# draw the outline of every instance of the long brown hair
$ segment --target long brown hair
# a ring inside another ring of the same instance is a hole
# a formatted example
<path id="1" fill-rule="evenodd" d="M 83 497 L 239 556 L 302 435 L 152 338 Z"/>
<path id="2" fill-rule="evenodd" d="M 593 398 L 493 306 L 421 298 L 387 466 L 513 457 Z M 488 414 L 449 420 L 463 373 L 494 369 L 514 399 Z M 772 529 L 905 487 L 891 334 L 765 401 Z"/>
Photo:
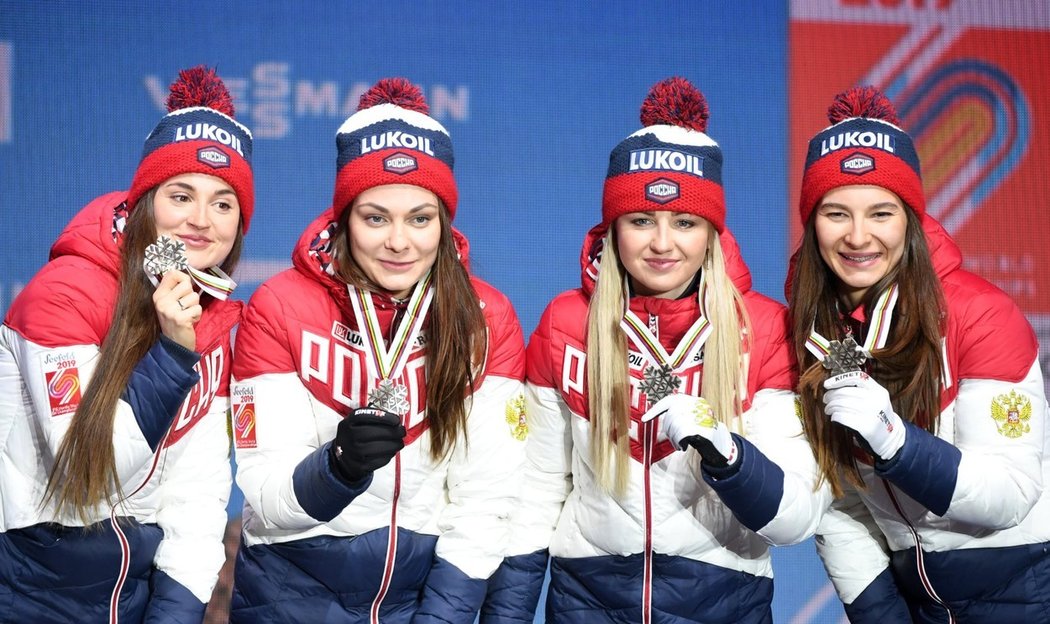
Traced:
<path id="1" fill-rule="evenodd" d="M 895 411 L 904 419 L 932 432 L 936 429 L 940 413 L 941 345 L 943 314 L 943 296 L 920 220 L 913 210 L 904 205 L 907 222 L 903 254 L 897 266 L 868 290 L 862 303 L 867 309 L 886 288 L 896 283 L 900 291 L 887 346 L 873 352 L 867 372 L 889 391 Z M 835 427 L 823 412 L 823 384 L 828 375 L 826 370 L 804 346 L 812 329 L 830 339 L 842 339 L 842 310 L 849 307 L 839 297 L 836 286 L 837 278 L 821 257 L 816 239 L 815 210 L 805 225 L 802 243 L 793 260 L 795 269 L 790 294 L 790 306 L 795 353 L 802 371 L 799 387 L 803 425 L 825 480 L 829 483 L 835 496 L 842 496 L 844 484 L 841 477 L 856 487 L 863 487 L 850 431 L 843 427 Z"/>
<path id="2" fill-rule="evenodd" d="M 114 421 L 118 402 L 136 365 L 159 339 L 160 327 L 152 299 L 154 288 L 142 268 L 145 248 L 157 239 L 154 213 L 155 187 L 143 196 L 128 216 L 120 250 L 121 262 L 118 298 L 110 328 L 101 345 L 98 363 L 57 453 L 50 472 L 43 502 L 56 501 L 56 517 L 64 511 L 74 512 L 87 525 L 91 520 L 91 510 L 100 503 L 112 504 L 122 487 L 116 470 L 113 437 Z M 237 236 L 230 253 L 220 267 L 231 275 L 240 257 L 243 242 L 243 229 L 238 227 Z M 211 300 L 202 297 L 202 305 L 206 307 Z"/>
<path id="3" fill-rule="evenodd" d="M 482 366 L 487 348 L 487 327 L 478 297 L 471 283 L 469 275 L 459 257 L 447 209 L 439 199 L 440 240 L 434 265 L 432 269 L 434 292 L 426 326 L 427 338 L 426 374 L 427 416 L 431 445 L 431 456 L 436 461 L 442 459 L 453 447 L 459 437 L 465 433 L 467 415 L 465 397 L 475 391 L 475 376 Z M 384 291 L 366 276 L 354 260 L 350 251 L 349 220 L 351 209 L 346 207 L 332 236 L 333 269 L 339 279 L 358 288 L 378 292 Z"/>

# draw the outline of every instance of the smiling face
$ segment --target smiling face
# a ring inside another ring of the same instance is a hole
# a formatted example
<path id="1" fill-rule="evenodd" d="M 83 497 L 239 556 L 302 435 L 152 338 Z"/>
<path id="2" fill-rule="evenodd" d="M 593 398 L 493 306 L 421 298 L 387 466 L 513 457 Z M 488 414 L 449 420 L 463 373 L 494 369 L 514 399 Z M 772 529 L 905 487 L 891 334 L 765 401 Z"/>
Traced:
<path id="1" fill-rule="evenodd" d="M 220 178 L 200 173 L 190 173 L 172 177 L 158 185 L 153 202 L 154 214 L 158 236 L 166 236 L 185 244 L 187 261 L 192 268 L 202 270 L 221 265 L 230 253 L 240 230 L 240 209 L 238 199 L 232 187 Z"/>
<path id="2" fill-rule="evenodd" d="M 690 213 L 678 213 L 666 211 L 628 213 L 617 218 L 614 224 L 619 258 L 630 277 L 632 287 L 637 294 L 665 298 L 676 298 L 684 292 L 703 263 L 706 256 L 711 227 L 705 219 Z"/>
<path id="3" fill-rule="evenodd" d="M 862 185 L 839 187 L 827 193 L 817 207 L 814 223 L 817 242 L 821 256 L 835 274 L 839 293 L 847 298 L 853 306 L 858 305 L 871 287 L 882 279 L 899 264 L 904 252 L 907 227 L 906 209 L 898 196 L 882 187 Z"/>
<path id="4" fill-rule="evenodd" d="M 366 277 L 396 298 L 407 298 L 414 286 L 435 263 L 441 236 L 439 216 L 440 205 L 436 195 L 428 190 L 413 185 L 384 185 L 368 189 L 357 196 L 351 205 L 348 217 L 348 237 L 351 256 Z"/>

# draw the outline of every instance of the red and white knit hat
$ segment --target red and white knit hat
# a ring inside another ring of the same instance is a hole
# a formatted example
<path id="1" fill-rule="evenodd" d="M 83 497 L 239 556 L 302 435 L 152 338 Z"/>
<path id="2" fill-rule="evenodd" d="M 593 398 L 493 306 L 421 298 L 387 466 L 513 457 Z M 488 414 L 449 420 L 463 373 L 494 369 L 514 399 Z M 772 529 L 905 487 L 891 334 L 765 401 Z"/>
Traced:
<path id="1" fill-rule="evenodd" d="M 252 165 L 252 135 L 248 129 L 233 118 L 234 109 L 229 92 L 214 70 L 202 65 L 180 72 L 177 80 L 171 85 L 167 103 L 168 113 L 147 137 L 140 162 L 132 180 L 126 201 L 129 209 L 133 209 L 143 194 L 174 176 L 189 173 L 201 173 L 221 178 L 233 188 L 239 202 L 243 231 L 247 233 L 254 206 L 254 195 Z"/>
<path id="2" fill-rule="evenodd" d="M 926 203 L 922 185 L 919 158 L 911 138 L 901 127 L 894 105 L 876 87 L 852 87 L 837 95 L 828 110 L 828 118 L 832 125 L 815 135 L 809 144 L 801 189 L 799 208 L 802 223 L 806 224 L 812 212 L 827 192 L 839 187 L 854 185 L 874 185 L 890 190 L 898 196 L 920 216 L 925 213 Z"/>
<path id="3" fill-rule="evenodd" d="M 603 194 L 603 223 L 607 224 L 626 213 L 664 210 L 695 214 L 706 219 L 721 233 L 724 229 L 726 211 L 721 177 L 722 153 L 717 143 L 706 134 L 708 109 L 704 96 L 686 78 L 672 77 L 658 83 L 652 87 L 641 108 L 640 119 L 644 127 L 620 142 L 612 151 Z"/>
<path id="4" fill-rule="evenodd" d="M 449 211 L 450 218 L 454 218 L 458 199 L 458 194 L 453 172 L 454 159 L 451 139 L 446 129 L 429 115 L 429 108 L 420 89 L 404 78 L 387 78 L 377 82 L 361 97 L 357 111 L 344 122 L 337 132 L 337 174 L 332 207 L 337 220 L 359 193 L 373 187 L 391 184 L 407 184 L 425 188 L 436 194 Z"/>

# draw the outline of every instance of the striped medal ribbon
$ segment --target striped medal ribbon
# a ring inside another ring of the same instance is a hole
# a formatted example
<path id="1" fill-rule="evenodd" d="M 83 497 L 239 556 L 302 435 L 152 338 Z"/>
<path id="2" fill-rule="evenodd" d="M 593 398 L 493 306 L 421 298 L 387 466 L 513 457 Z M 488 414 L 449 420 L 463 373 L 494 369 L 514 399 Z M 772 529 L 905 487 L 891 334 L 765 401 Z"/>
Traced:
<path id="1" fill-rule="evenodd" d="M 410 407 L 406 385 L 393 381 L 400 376 L 406 364 L 413 345 L 419 335 L 433 298 L 432 272 L 428 270 L 413 289 L 406 311 L 398 326 L 389 348 L 385 346 L 371 292 L 347 285 L 350 298 L 357 324 L 366 341 L 366 362 L 371 376 L 379 380 L 378 385 L 369 392 L 367 405 L 402 416 L 408 413 Z"/>
<path id="2" fill-rule="evenodd" d="M 218 267 L 212 267 L 205 270 L 198 270 L 188 265 L 184 243 L 162 235 L 153 243 L 147 246 L 144 252 L 143 267 L 149 279 L 155 288 L 159 285 L 161 277 L 169 270 L 178 270 L 187 273 L 195 285 L 202 291 L 219 300 L 226 300 L 237 286 L 236 282 Z"/>
<path id="3" fill-rule="evenodd" d="M 895 282 L 879 296 L 872 310 L 871 321 L 868 328 L 863 347 L 857 344 L 852 335 L 847 335 L 842 341 L 829 340 L 820 334 L 813 328 L 805 346 L 833 375 L 861 370 L 866 360 L 871 357 L 872 350 L 883 348 L 888 339 L 894 309 L 898 299 L 899 289 Z"/>
<path id="4" fill-rule="evenodd" d="M 665 397 L 676 392 L 682 380 L 676 375 L 692 362 L 694 358 L 711 334 L 713 327 L 706 315 L 707 284 L 703 283 L 699 292 L 700 313 L 697 319 L 686 332 L 672 353 L 668 354 L 657 338 L 640 318 L 629 309 L 629 289 L 625 279 L 625 287 L 624 313 L 620 326 L 631 342 L 648 361 L 643 373 L 643 381 L 638 388 L 646 394 L 649 407 Z"/>

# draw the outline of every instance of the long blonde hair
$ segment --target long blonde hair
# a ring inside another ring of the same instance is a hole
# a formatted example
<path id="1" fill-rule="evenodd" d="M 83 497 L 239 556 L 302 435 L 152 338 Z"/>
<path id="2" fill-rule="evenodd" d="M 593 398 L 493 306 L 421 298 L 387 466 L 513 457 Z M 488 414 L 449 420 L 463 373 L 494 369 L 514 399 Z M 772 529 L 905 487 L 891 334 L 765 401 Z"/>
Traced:
<path id="1" fill-rule="evenodd" d="M 599 487 L 612 494 L 619 495 L 625 493 L 629 480 L 630 387 L 627 354 L 627 338 L 620 327 L 624 302 L 624 269 L 616 250 L 615 223 L 605 235 L 596 284 L 589 303 L 587 343 L 587 389 L 593 465 Z M 709 231 L 707 251 L 703 264 L 702 281 L 696 295 L 700 297 L 707 287 L 707 314 L 712 324 L 712 332 L 704 347 L 704 361 L 701 393 L 724 424 L 732 429 L 734 418 L 742 414 L 742 400 L 746 386 L 746 371 L 742 371 L 745 358 L 745 341 L 750 334 L 750 322 L 741 294 L 727 273 L 725 259 L 718 233 L 705 221 Z"/>

